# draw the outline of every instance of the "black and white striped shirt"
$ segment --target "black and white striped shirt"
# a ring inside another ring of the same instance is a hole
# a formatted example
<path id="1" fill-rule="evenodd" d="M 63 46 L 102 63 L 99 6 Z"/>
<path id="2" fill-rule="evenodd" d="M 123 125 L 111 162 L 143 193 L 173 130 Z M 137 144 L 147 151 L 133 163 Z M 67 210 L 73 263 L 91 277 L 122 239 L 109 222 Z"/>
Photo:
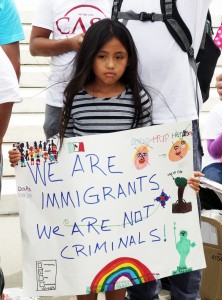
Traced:
<path id="1" fill-rule="evenodd" d="M 135 109 L 131 90 L 127 88 L 121 95 L 109 98 L 97 98 L 90 95 L 84 90 L 81 90 L 75 97 L 72 104 L 71 112 L 69 122 L 65 133 L 65 137 L 71 137 L 113 132 L 131 129 L 133 121 Z M 140 91 L 143 115 L 141 119 L 138 127 L 143 127 L 151 125 L 151 100 L 145 92 L 146 91 Z"/>

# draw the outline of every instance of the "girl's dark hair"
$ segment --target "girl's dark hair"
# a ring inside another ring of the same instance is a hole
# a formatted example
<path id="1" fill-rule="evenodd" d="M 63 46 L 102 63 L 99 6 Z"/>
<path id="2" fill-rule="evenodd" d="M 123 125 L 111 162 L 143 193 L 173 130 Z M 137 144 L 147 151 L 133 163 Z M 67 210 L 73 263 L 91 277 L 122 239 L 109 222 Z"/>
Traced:
<path id="1" fill-rule="evenodd" d="M 60 148 L 62 145 L 64 136 L 68 123 L 71 111 L 73 99 L 79 91 L 93 81 L 95 77 L 92 67 L 95 56 L 103 46 L 113 38 L 117 38 L 122 43 L 128 54 L 128 65 L 121 79 L 121 82 L 132 90 L 133 98 L 135 102 L 135 109 L 134 120 L 132 126 L 132 128 L 136 127 L 142 115 L 142 109 L 140 93 L 141 89 L 144 89 L 148 93 L 142 83 L 138 73 L 138 59 L 137 50 L 132 37 L 129 31 L 123 24 L 118 21 L 109 19 L 102 19 L 91 26 L 87 31 L 79 51 L 78 51 L 74 60 L 74 70 L 70 81 L 66 87 L 64 92 L 65 98 L 65 105 L 63 109 L 60 127 Z"/>

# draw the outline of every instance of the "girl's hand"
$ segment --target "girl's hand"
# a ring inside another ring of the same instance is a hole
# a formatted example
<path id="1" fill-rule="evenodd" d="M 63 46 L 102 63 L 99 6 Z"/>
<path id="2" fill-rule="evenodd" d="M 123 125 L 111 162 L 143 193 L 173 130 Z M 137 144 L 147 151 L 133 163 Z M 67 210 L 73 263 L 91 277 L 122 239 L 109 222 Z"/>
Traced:
<path id="1" fill-rule="evenodd" d="M 72 38 L 69 38 L 68 41 L 70 41 L 72 51 L 78 52 L 78 50 L 79 50 L 84 38 L 84 33 L 82 33 Z"/>
<path id="2" fill-rule="evenodd" d="M 200 181 L 199 177 L 204 177 L 204 174 L 200 172 L 196 171 L 194 171 L 194 176 L 192 176 L 192 177 L 188 179 L 187 183 L 189 184 L 191 188 L 193 188 L 197 195 L 199 193 L 200 187 Z"/>
<path id="3" fill-rule="evenodd" d="M 8 151 L 9 156 L 9 160 L 11 164 L 11 167 L 15 167 L 18 163 L 21 158 L 21 152 L 20 154 L 19 150 L 15 149 L 17 150 L 12 149 Z"/>

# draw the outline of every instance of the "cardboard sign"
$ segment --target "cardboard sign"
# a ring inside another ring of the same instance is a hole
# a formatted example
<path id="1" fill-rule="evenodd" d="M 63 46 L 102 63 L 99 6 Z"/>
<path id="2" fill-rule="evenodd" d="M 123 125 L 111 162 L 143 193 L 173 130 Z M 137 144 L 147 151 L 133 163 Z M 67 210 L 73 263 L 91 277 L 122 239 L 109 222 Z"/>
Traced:
<path id="1" fill-rule="evenodd" d="M 19 148 L 22 155 L 21 161 L 16 168 L 16 177 L 21 223 L 23 251 L 23 289 L 28 296 L 54 296 L 84 294 L 117 289 L 172 275 L 180 274 L 205 267 L 205 263 L 199 221 L 196 195 L 194 191 L 187 183 L 187 179 L 193 174 L 192 145 L 192 129 L 191 122 L 154 126 L 109 134 L 105 134 L 65 139 L 62 149 L 58 154 L 57 141 L 50 140 L 48 144 L 41 141 L 19 143 Z"/>

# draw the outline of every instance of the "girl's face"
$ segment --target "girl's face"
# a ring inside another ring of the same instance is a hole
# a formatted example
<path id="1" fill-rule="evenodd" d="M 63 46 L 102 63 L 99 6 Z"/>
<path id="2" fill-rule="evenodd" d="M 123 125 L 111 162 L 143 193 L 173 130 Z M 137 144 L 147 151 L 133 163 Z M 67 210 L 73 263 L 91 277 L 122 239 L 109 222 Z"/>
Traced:
<path id="1" fill-rule="evenodd" d="M 95 81 L 100 84 L 111 85 L 117 83 L 123 75 L 128 64 L 128 54 L 125 48 L 118 39 L 114 38 L 108 42 L 99 50 L 94 59 L 93 64 L 93 71 L 95 75 Z"/>

